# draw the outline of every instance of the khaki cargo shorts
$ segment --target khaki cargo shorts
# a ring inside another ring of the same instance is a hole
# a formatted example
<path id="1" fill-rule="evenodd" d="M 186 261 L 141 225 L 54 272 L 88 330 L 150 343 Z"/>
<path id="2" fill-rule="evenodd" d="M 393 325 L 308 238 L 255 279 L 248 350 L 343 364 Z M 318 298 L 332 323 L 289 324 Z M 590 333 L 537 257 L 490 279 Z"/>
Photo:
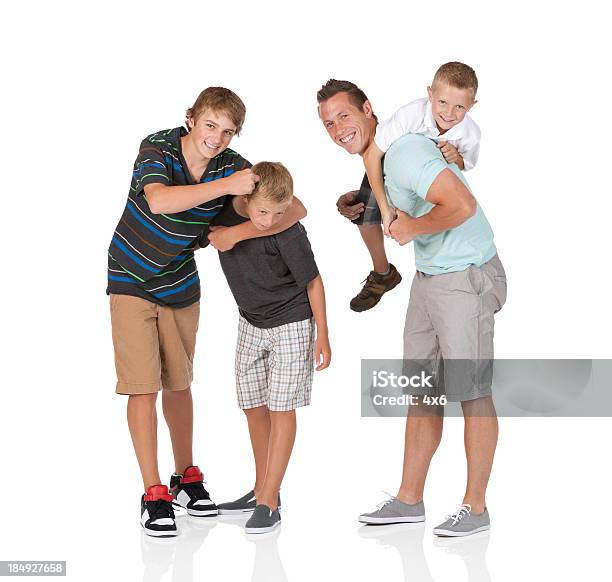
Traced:
<path id="1" fill-rule="evenodd" d="M 405 390 L 410 394 L 446 395 L 448 402 L 467 401 L 491 395 L 494 348 L 494 315 L 505 305 L 507 290 L 506 274 L 500 259 L 496 255 L 480 267 L 472 266 L 463 271 L 434 275 L 428 275 L 417 271 L 412 284 L 404 331 L 404 375 L 418 375 L 421 371 L 434 376 L 435 386 L 431 389 Z"/>
<path id="2" fill-rule="evenodd" d="M 193 378 L 193 362 L 200 309 L 199 302 L 184 308 L 165 307 L 135 296 L 110 294 L 110 308 L 117 380 L 116 393 L 129 395 L 153 393 L 162 389 L 176 391 L 189 388 Z"/>

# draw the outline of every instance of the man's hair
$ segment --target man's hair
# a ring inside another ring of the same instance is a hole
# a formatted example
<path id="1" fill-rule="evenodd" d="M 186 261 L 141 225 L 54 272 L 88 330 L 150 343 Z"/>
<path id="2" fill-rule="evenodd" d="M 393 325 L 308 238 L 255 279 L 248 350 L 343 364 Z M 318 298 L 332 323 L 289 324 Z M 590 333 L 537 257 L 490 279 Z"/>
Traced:
<path id="1" fill-rule="evenodd" d="M 475 98 L 478 87 L 478 82 L 476 74 L 473 68 L 461 62 L 449 62 L 442 65 L 436 72 L 432 84 L 432 89 L 439 83 L 445 83 L 457 89 L 471 89 Z"/>
<path id="2" fill-rule="evenodd" d="M 253 191 L 249 198 L 250 200 L 255 196 L 261 196 L 270 201 L 280 204 L 291 201 L 293 194 L 293 183 L 292 176 L 282 163 L 262 161 L 256 164 L 252 167 L 252 171 L 260 177 L 259 182 L 257 182 Z"/>
<path id="3" fill-rule="evenodd" d="M 349 81 L 343 80 L 329 79 L 321 88 L 317 93 L 317 100 L 319 104 L 328 100 L 337 94 L 343 92 L 347 94 L 352 104 L 360 110 L 362 110 L 364 104 L 368 99 L 364 91 L 355 84 Z M 373 114 L 374 119 L 378 118 Z"/>
<path id="4" fill-rule="evenodd" d="M 233 92 L 227 88 L 219 87 L 208 87 L 200 93 L 192 107 L 188 108 L 186 112 L 186 118 L 192 118 L 195 124 L 199 116 L 207 110 L 210 110 L 215 113 L 221 113 L 227 115 L 236 127 L 236 135 L 239 135 L 245 120 L 246 112 L 246 108 L 242 100 Z"/>

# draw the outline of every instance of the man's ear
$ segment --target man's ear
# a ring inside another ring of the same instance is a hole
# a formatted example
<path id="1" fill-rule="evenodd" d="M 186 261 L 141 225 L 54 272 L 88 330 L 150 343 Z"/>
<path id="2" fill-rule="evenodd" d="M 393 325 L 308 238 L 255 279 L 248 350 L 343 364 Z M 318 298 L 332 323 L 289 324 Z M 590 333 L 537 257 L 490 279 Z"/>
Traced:
<path id="1" fill-rule="evenodd" d="M 428 86 L 427 89 L 428 96 L 430 103 L 432 100 L 432 90 L 430 86 Z"/>
<path id="2" fill-rule="evenodd" d="M 373 116 L 373 109 L 369 100 L 366 100 L 363 104 L 362 108 L 364 113 L 367 118 L 372 118 Z"/>
<path id="3" fill-rule="evenodd" d="M 473 107 L 476 103 L 477 105 L 477 100 L 474 100 L 471 105 L 467 108 L 467 111 L 470 111 Z"/>
<path id="4" fill-rule="evenodd" d="M 195 125 L 192 117 L 188 117 L 186 120 L 186 123 L 190 131 L 191 130 L 194 128 L 194 124 Z"/>

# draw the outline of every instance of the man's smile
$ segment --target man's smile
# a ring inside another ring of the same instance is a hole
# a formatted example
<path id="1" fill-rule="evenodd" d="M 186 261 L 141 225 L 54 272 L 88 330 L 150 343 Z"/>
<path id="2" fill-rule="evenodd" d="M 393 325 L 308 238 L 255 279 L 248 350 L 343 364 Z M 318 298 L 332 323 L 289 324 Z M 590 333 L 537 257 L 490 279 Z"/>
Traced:
<path id="1" fill-rule="evenodd" d="M 339 141 L 344 144 L 346 144 L 350 143 L 353 139 L 357 133 L 354 131 L 341 138 L 339 138 Z"/>

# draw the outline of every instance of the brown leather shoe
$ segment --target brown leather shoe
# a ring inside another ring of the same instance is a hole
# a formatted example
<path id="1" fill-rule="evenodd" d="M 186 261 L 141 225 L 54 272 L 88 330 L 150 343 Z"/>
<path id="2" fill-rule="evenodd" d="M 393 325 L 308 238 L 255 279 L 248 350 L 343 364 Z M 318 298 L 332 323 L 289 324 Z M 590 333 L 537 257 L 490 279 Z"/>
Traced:
<path id="1" fill-rule="evenodd" d="M 394 265 L 389 264 L 389 273 L 384 275 L 371 271 L 365 280 L 365 284 L 359 294 L 352 299 L 350 303 L 350 307 L 353 311 L 360 312 L 370 309 L 376 305 L 380 300 L 383 294 L 393 289 L 401 282 L 402 278 Z"/>

